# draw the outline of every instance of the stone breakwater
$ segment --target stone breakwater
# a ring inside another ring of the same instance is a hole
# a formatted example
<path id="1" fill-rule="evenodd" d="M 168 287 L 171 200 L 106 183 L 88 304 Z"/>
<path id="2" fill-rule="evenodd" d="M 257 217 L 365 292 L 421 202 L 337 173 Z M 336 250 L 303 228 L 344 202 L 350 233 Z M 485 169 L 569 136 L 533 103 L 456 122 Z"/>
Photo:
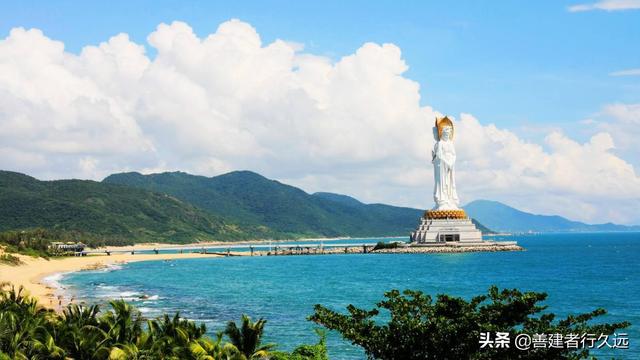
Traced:
<path id="1" fill-rule="evenodd" d="M 321 255 L 344 254 L 409 254 L 432 253 L 455 253 L 478 252 L 522 251 L 525 249 L 520 246 L 515 244 L 504 244 L 495 243 L 483 245 L 450 245 L 428 246 L 411 246 L 373 250 L 374 245 L 357 247 L 334 247 L 321 249 L 317 247 L 305 247 L 289 248 L 283 247 L 269 252 L 265 251 L 255 252 L 253 256 L 281 256 L 304 255 Z"/>

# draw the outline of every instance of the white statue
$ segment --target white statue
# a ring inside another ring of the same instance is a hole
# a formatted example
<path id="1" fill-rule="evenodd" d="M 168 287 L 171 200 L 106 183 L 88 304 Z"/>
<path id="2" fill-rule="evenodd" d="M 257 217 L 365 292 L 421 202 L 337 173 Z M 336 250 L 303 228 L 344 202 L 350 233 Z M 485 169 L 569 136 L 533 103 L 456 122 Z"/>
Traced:
<path id="1" fill-rule="evenodd" d="M 458 210 L 459 201 L 456 189 L 455 180 L 455 168 L 456 154 L 453 141 L 454 133 L 453 122 L 446 116 L 440 119 L 436 118 L 436 123 L 434 129 L 434 135 L 436 143 L 432 152 L 432 162 L 434 166 L 435 187 L 434 188 L 434 200 L 436 204 L 433 210 Z"/>

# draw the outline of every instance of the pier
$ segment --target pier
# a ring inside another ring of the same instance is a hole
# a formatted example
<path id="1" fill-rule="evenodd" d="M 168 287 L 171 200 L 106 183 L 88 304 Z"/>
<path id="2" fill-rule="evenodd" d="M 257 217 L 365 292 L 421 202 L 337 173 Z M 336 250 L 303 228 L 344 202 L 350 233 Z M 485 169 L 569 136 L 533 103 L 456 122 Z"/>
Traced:
<path id="1" fill-rule="evenodd" d="M 98 249 L 87 250 L 83 251 L 83 255 L 96 255 L 100 254 L 108 255 L 122 253 L 130 253 L 134 255 L 138 253 L 182 253 L 186 252 L 219 255 L 237 256 L 237 253 L 261 254 L 265 252 L 270 253 L 274 255 L 286 252 L 294 252 L 298 254 L 318 254 L 323 252 L 327 249 L 344 248 L 348 248 L 371 249 L 375 247 L 376 243 L 345 243 L 325 244 L 296 243 L 278 244 L 261 243 L 259 244 L 244 244 L 212 245 L 202 246 L 192 245 L 160 247 L 150 249 L 146 247 L 136 249 L 135 246 L 131 247 L 116 248 Z"/>

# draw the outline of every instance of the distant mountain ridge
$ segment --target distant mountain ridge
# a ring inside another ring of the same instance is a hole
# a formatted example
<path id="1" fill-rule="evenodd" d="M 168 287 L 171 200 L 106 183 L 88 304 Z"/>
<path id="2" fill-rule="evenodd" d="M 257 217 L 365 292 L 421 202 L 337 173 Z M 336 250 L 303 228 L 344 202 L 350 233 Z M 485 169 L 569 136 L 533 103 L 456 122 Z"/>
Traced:
<path id="1" fill-rule="evenodd" d="M 482 200 L 477 200 L 463 206 L 468 215 L 495 231 L 506 232 L 595 232 L 618 231 L 640 231 L 640 226 L 628 226 L 609 223 L 601 224 L 586 224 L 581 222 L 569 220 L 563 217 L 555 215 L 537 215 L 521 211 L 512 207 L 496 201 Z"/>

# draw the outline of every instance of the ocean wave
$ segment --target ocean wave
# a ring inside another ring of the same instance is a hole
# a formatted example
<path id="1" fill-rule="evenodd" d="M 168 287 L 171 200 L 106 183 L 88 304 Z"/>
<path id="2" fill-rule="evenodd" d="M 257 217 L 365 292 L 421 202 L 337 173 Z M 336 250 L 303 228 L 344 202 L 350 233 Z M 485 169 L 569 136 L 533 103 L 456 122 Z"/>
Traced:
<path id="1" fill-rule="evenodd" d="M 142 304 L 152 303 L 155 301 L 160 299 L 161 298 L 157 295 L 150 295 L 142 294 L 144 295 L 140 295 L 134 300 L 137 301 L 141 301 L 144 303 Z"/>
<path id="2" fill-rule="evenodd" d="M 221 319 L 209 318 L 202 318 L 197 317 L 193 318 L 186 318 L 190 321 L 192 321 L 198 323 L 205 323 L 210 324 L 215 323 L 226 324 L 226 322 L 219 320 Z"/>
<path id="3" fill-rule="evenodd" d="M 163 314 L 167 314 L 174 313 L 174 312 L 171 308 L 167 307 L 147 307 L 143 306 L 141 307 L 136 307 L 144 316 L 148 317 L 152 317 L 157 316 Z M 180 319 L 186 319 L 184 318 L 180 317 L 182 318 Z"/>
<path id="4" fill-rule="evenodd" d="M 160 295 L 147 295 L 138 291 L 124 290 L 118 288 L 113 286 L 103 286 L 100 290 L 96 292 L 97 297 L 108 299 L 120 299 L 131 302 L 136 302 L 151 303 L 155 301 L 160 299 Z"/>
<path id="5" fill-rule="evenodd" d="M 114 290 L 119 289 L 115 286 L 111 285 L 106 285 L 105 283 L 101 283 L 96 286 L 96 289 L 101 290 Z"/>
<path id="6" fill-rule="evenodd" d="M 136 291 L 132 291 L 124 290 L 116 286 L 108 285 L 97 285 L 95 291 L 96 297 L 110 299 L 123 299 L 127 301 L 135 301 L 140 299 L 141 293 Z"/>
<path id="7" fill-rule="evenodd" d="M 43 278 L 44 281 L 47 282 L 57 282 L 63 278 L 63 273 L 57 273 L 50 275 Z"/>
<path id="8" fill-rule="evenodd" d="M 61 282 L 67 273 L 61 272 L 57 273 L 44 277 L 42 280 L 46 285 L 57 290 L 61 290 L 65 289 Z"/>
<path id="9" fill-rule="evenodd" d="M 100 271 L 107 272 L 114 271 L 123 269 L 122 265 L 116 264 L 108 264 Z"/>

